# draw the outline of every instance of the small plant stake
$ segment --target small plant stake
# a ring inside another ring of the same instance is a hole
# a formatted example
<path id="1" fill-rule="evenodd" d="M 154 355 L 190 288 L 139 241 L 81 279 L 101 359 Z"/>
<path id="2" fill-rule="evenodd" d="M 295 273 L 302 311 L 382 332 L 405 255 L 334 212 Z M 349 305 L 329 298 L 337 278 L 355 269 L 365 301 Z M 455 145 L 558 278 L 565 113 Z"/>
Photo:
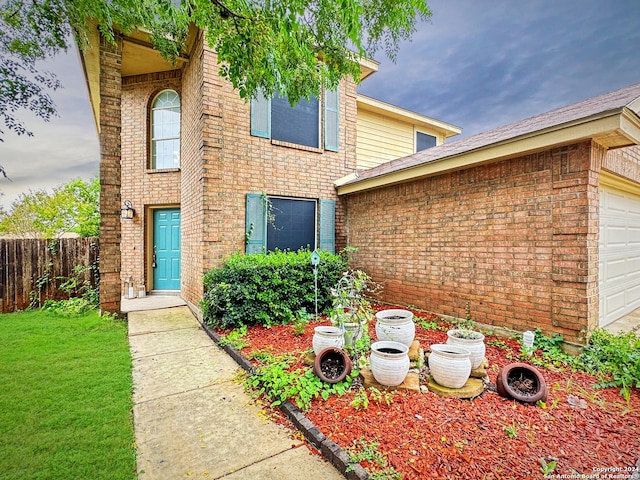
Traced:
<path id="1" fill-rule="evenodd" d="M 315 302 L 315 317 L 316 323 L 318 320 L 318 266 L 320 262 L 320 256 L 316 249 L 311 253 L 311 263 L 313 266 L 314 280 Z"/>

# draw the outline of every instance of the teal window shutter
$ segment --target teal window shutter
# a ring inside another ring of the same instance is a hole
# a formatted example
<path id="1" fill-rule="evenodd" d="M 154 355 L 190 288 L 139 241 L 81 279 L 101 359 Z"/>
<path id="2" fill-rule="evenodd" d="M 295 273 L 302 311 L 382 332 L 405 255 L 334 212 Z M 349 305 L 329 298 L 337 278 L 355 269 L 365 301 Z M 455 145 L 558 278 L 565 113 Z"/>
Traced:
<path id="1" fill-rule="evenodd" d="M 267 138 L 270 138 L 271 131 L 270 126 L 270 117 L 271 103 L 270 99 L 264 97 L 264 96 L 260 90 L 255 97 L 251 99 L 251 135 Z"/>
<path id="2" fill-rule="evenodd" d="M 246 253 L 264 253 L 266 250 L 266 215 L 264 194 L 247 194 L 246 199 Z"/>
<path id="3" fill-rule="evenodd" d="M 339 151 L 339 98 L 338 91 L 336 91 L 325 89 L 324 116 L 324 141 L 326 150 L 335 151 Z"/>
<path id="4" fill-rule="evenodd" d="M 333 200 L 320 200 L 320 222 L 319 245 L 319 249 L 325 251 L 332 253 L 335 253 L 335 206 L 336 202 Z"/>

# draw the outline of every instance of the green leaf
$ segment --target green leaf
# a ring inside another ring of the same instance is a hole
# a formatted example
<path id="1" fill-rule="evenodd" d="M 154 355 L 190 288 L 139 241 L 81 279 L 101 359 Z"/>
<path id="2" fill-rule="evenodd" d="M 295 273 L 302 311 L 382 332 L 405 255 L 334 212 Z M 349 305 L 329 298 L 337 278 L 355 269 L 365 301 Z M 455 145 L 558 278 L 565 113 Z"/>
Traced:
<path id="1" fill-rule="evenodd" d="M 293 102 L 319 94 L 325 87 L 334 89 L 343 77 L 351 76 L 356 83 L 360 78 L 359 57 L 371 57 L 382 48 L 390 59 L 395 59 L 400 41 L 408 39 L 414 33 L 417 22 L 432 15 L 424 0 L 376 0 L 366 3 L 359 0 L 324 0 L 320 2 L 295 1 L 251 2 L 239 1 L 217 2 L 194 0 L 175 2 L 163 0 L 55 0 L 44 2 L 25 2 L 21 0 L 5 0 L 0 6 L 0 73 L 12 80 L 11 86 L 0 77 L 0 114 L 8 128 L 18 134 L 32 134 L 13 114 L 20 109 L 31 110 L 45 121 L 57 113 L 48 92 L 60 87 L 56 78 L 38 72 L 36 62 L 66 50 L 73 36 L 80 49 L 99 48 L 89 44 L 94 22 L 106 40 L 113 43 L 120 32 L 128 33 L 135 29 L 150 32 L 150 39 L 163 57 L 173 62 L 187 50 L 187 37 L 192 24 L 204 31 L 207 45 L 216 51 L 222 77 L 228 80 L 244 99 L 254 98 L 260 90 L 270 97 L 277 90 Z"/>

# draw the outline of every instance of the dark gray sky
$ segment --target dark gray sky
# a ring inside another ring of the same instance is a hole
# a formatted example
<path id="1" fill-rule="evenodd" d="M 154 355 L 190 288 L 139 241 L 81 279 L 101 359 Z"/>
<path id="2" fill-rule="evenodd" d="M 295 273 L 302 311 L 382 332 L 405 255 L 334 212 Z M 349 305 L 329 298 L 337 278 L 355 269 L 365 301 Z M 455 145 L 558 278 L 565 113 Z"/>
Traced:
<path id="1" fill-rule="evenodd" d="M 421 25 L 410 43 L 403 44 L 395 64 L 380 58 L 379 71 L 360 85 L 359 92 L 464 128 L 462 134 L 452 140 L 484 131 L 636 83 L 640 83 L 640 2 L 633 0 L 430 0 L 429 4 L 433 13 L 430 23 Z"/>
<path id="2" fill-rule="evenodd" d="M 395 64 L 380 54 L 375 58 L 381 63 L 378 72 L 363 82 L 359 88 L 359 93 L 462 127 L 463 133 L 451 141 L 633 84 L 640 83 L 640 0 L 430 0 L 429 4 L 433 12 L 431 21 L 419 25 L 412 41 L 402 44 Z M 19 193 L 42 188 L 48 189 L 77 177 L 89 178 L 98 172 L 99 149 L 86 89 L 75 51 L 52 62 L 51 69 L 59 75 L 66 87 L 55 94 L 61 116 L 48 123 L 24 116 L 36 136 L 30 138 L 5 135 L 5 143 L 0 143 L 0 161 L 15 182 L 9 183 L 0 178 L 1 203 L 6 209 Z"/>

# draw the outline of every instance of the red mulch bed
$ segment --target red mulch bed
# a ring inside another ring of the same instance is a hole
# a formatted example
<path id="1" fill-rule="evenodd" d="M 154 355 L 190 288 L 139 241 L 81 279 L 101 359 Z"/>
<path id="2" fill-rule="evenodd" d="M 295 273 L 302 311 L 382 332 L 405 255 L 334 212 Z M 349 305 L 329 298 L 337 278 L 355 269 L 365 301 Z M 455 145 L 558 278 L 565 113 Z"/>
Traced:
<path id="1" fill-rule="evenodd" d="M 640 455 L 640 392 L 634 388 L 628 405 L 617 389 L 594 389 L 595 377 L 565 369 L 550 369 L 537 367 L 545 379 L 549 390 L 546 408 L 503 398 L 490 388 L 474 400 L 443 398 L 432 393 L 396 392 L 390 405 L 371 401 L 367 409 L 357 410 L 351 405 L 356 392 L 351 392 L 341 397 L 333 396 L 327 400 L 315 399 L 306 415 L 326 436 L 344 448 L 352 447 L 360 440 L 379 443 L 378 451 L 386 453 L 389 465 L 402 474 L 403 479 L 453 478 L 476 479 L 543 479 L 540 459 L 558 461 L 553 475 L 583 474 L 583 478 L 629 478 Z M 304 354 L 312 345 L 313 327 L 329 322 L 310 323 L 302 335 L 295 335 L 291 326 L 250 327 L 246 339 L 249 345 L 240 351 L 247 358 L 252 352 L 267 350 L 275 354 L 290 352 L 299 354 L 301 367 Z M 488 335 L 485 339 L 489 364 L 489 381 L 494 385 L 498 369 L 517 360 L 521 345 L 517 341 Z M 446 331 L 425 331 L 416 323 L 416 338 L 425 350 L 434 343 L 446 343 Z M 586 400 L 586 408 L 571 405 L 568 400 L 571 395 Z M 369 324 L 371 339 L 375 341 L 375 320 Z M 495 340 L 506 343 L 507 349 L 490 345 Z M 375 470 L 375 466 L 363 462 L 363 467 Z M 505 428 L 516 432 L 512 439 Z"/>

